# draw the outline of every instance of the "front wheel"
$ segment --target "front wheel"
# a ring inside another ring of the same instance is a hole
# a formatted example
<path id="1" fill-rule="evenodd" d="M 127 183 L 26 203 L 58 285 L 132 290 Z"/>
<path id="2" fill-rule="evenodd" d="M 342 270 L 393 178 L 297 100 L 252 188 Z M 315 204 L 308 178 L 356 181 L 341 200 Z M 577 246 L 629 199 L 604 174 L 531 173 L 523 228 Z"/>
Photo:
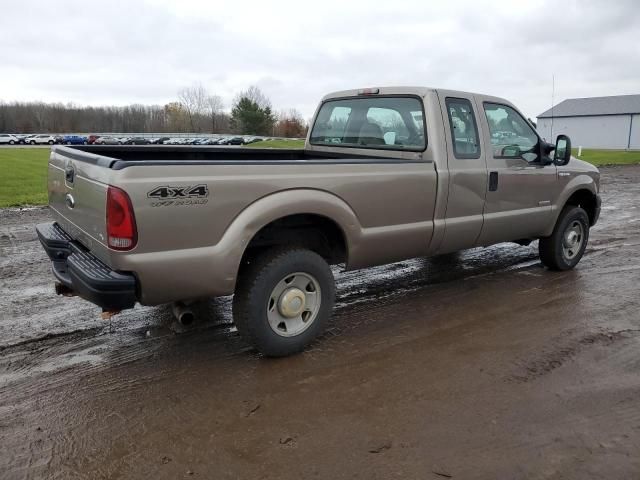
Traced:
<path id="1" fill-rule="evenodd" d="M 335 287 L 332 272 L 326 261 L 316 253 L 302 248 L 270 249 L 257 256 L 241 269 L 233 301 L 233 313 L 234 321 L 239 332 L 248 342 L 266 356 L 281 357 L 302 351 L 311 341 L 324 331 L 332 311 L 335 295 Z"/>
<path id="2" fill-rule="evenodd" d="M 9 143 L 10 145 L 14 145 L 15 143 L 15 141 L 14 140 L 10 140 Z"/>
<path id="3" fill-rule="evenodd" d="M 587 214 L 582 208 L 574 206 L 567 206 L 562 211 L 557 221 L 551 236 L 539 239 L 539 252 L 542 263 L 549 269 L 562 271 L 571 269 L 575 267 L 583 256 L 588 241 L 589 233 L 589 219 Z"/>

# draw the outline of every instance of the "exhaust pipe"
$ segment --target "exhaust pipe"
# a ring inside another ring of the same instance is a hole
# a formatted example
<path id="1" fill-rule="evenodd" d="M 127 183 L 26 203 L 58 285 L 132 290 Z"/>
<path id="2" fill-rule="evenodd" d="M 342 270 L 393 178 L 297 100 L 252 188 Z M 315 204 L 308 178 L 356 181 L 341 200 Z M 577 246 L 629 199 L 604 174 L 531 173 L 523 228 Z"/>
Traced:
<path id="1" fill-rule="evenodd" d="M 181 302 L 176 302 L 172 304 L 172 310 L 173 314 L 180 324 L 184 326 L 188 326 L 194 322 L 195 318 L 194 314 L 191 309 Z"/>
<path id="2" fill-rule="evenodd" d="M 55 292 L 57 295 L 61 295 L 66 297 L 70 297 L 77 296 L 77 292 L 76 294 L 72 289 L 65 285 L 59 282 L 55 282 Z"/>

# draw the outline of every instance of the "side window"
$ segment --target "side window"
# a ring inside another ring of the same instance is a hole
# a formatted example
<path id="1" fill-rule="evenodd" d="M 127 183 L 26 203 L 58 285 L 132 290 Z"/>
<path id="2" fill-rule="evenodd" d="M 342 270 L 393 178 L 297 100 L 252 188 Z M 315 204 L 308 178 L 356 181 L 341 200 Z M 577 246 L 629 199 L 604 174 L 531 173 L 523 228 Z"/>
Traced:
<path id="1" fill-rule="evenodd" d="M 496 158 L 521 158 L 529 162 L 534 162 L 539 160 L 538 137 L 532 127 L 522 116 L 511 107 L 504 105 L 489 103 L 485 103 L 484 108 L 491 136 L 491 142 L 493 150 L 493 156 Z"/>
<path id="2" fill-rule="evenodd" d="M 445 103 L 448 114 L 449 121 L 452 137 L 454 154 L 456 158 L 479 158 L 480 154 L 480 146 L 477 126 L 472 106 L 468 99 L 456 98 L 446 98 Z"/>

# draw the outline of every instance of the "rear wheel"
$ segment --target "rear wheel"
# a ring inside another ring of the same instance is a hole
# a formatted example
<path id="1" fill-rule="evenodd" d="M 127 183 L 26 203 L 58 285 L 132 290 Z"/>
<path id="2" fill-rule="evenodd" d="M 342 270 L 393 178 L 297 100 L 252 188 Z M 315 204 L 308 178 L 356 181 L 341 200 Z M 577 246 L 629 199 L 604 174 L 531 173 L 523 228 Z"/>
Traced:
<path id="1" fill-rule="evenodd" d="M 14 145 L 15 143 L 15 141 L 14 140 L 10 140 L 9 143 L 10 145 Z"/>
<path id="2" fill-rule="evenodd" d="M 302 350 L 324 330 L 332 311 L 335 294 L 334 279 L 330 268 L 326 261 L 316 253 L 302 248 L 285 248 L 267 250 L 245 265 L 240 274 L 233 302 L 233 311 L 234 321 L 241 335 L 252 345 L 265 355 L 275 357 L 287 356 Z"/>
<path id="3" fill-rule="evenodd" d="M 539 252 L 542 263 L 551 270 L 568 270 L 574 268 L 583 256 L 588 241 L 589 233 L 589 221 L 587 213 L 581 208 L 569 205 L 564 208 L 557 221 L 555 227 L 551 236 L 539 239 Z"/>
<path id="4" fill-rule="evenodd" d="M 48 143 L 49 145 L 53 145 L 55 143 L 51 140 L 49 140 Z"/>

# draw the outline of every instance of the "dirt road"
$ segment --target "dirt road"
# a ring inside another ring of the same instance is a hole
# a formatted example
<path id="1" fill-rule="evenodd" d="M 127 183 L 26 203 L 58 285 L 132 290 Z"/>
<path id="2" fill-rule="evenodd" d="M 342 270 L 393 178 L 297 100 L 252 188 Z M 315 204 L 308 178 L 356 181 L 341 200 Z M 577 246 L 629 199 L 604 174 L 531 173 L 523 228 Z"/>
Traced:
<path id="1" fill-rule="evenodd" d="M 247 348 L 232 327 L 229 298 L 198 306 L 200 319 L 194 327 L 179 333 L 167 308 L 139 308 L 115 317 L 110 324 L 99 319 L 98 309 L 80 300 L 54 296 L 48 263 L 36 240 L 33 225 L 48 218 L 45 209 L 0 212 L 0 478 L 56 478 L 369 479 L 539 479 L 640 479 L 640 167 L 602 169 L 603 215 L 591 238 L 586 256 L 575 271 L 560 273 L 545 272 L 537 258 L 536 245 L 525 247 L 508 244 L 430 260 L 416 259 L 370 270 L 337 274 L 339 302 L 329 333 L 304 354 L 280 360 L 266 360 Z"/>

